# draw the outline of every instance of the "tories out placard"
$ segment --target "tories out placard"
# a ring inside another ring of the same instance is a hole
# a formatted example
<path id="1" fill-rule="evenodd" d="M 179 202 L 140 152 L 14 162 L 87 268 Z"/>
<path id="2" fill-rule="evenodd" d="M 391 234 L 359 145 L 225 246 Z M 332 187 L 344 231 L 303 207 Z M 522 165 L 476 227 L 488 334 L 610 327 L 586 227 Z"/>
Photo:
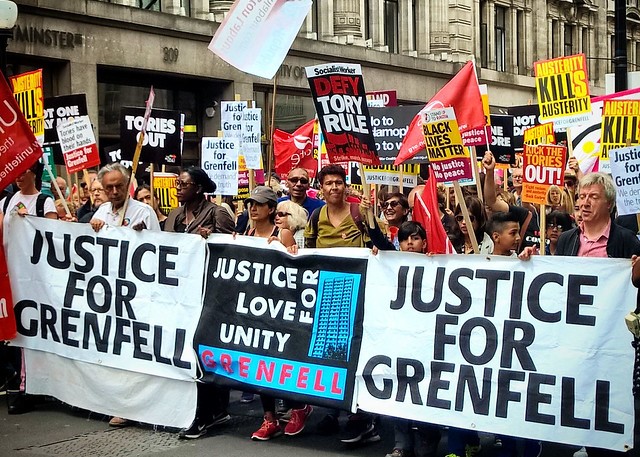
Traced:
<path id="1" fill-rule="evenodd" d="M 360 64 L 352 64 L 332 63 L 305 68 L 319 121 L 322 130 L 329 159 L 332 163 L 353 161 L 360 162 L 366 165 L 380 165 L 373 133 L 369 110 L 367 104 L 361 68 Z"/>
<path id="2" fill-rule="evenodd" d="M 140 162 L 152 163 L 158 165 L 180 165 L 182 152 L 181 115 L 180 111 L 153 109 L 148 120 L 140 157 Z M 144 124 L 145 108 L 130 108 L 124 107 L 121 111 L 121 159 L 131 161 L 133 160 L 138 138 Z"/>
<path id="3" fill-rule="evenodd" d="M 463 145 L 453 107 L 424 112 L 423 129 L 427 154 L 436 180 L 443 183 L 473 178 L 472 165 L 469 151 Z"/>
<path id="4" fill-rule="evenodd" d="M 560 187 L 564 186 L 564 173 L 567 151 L 566 147 L 551 145 L 539 145 L 537 146 L 527 147 L 523 155 L 523 178 L 522 201 L 540 204 L 545 204 L 547 190 L 552 184 Z"/>
<path id="5" fill-rule="evenodd" d="M 203 312 L 194 340 L 194 346 L 204 372 L 204 380 L 244 390 L 248 389 L 282 398 L 289 398 L 314 404 L 350 410 L 352 405 L 353 384 L 359 346 L 368 250 L 348 249 L 349 257 L 316 254 L 293 256 L 276 249 L 268 249 L 267 239 L 246 238 L 241 246 L 234 242 L 209 244 L 209 260 Z"/>

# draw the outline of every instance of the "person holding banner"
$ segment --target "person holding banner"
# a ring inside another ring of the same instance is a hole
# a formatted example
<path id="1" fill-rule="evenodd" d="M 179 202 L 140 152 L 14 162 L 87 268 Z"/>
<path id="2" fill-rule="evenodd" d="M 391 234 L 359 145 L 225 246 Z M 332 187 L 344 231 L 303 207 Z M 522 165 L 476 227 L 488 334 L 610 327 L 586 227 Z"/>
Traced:
<path id="1" fill-rule="evenodd" d="M 309 218 L 315 209 L 323 206 L 326 204 L 322 200 L 310 197 L 307 194 L 310 187 L 310 181 L 308 171 L 303 168 L 294 168 L 288 172 L 287 180 L 289 191 L 289 195 L 278 199 L 278 203 L 290 200 L 304 208 L 307 212 Z"/>
<path id="2" fill-rule="evenodd" d="M 160 231 L 159 223 L 155 213 L 149 206 L 128 198 L 129 171 L 119 163 L 110 163 L 99 170 L 98 177 L 107 194 L 109 201 L 100 206 L 89 223 L 97 233 L 106 225 L 117 227 L 122 225 L 137 230 L 147 229 L 156 231 Z"/>
<path id="3" fill-rule="evenodd" d="M 11 196 L 7 196 L 0 201 L 0 231 L 9 238 L 10 234 L 6 231 L 10 218 L 16 215 L 23 217 L 27 215 L 57 219 L 58 215 L 52 198 L 40 192 L 44 165 L 37 160 L 30 168 L 17 177 L 16 184 L 19 190 Z M 7 386 L 7 405 L 9 414 L 20 414 L 30 411 L 33 405 L 30 397 L 25 393 L 26 383 L 26 374 L 24 368 L 24 358 L 22 349 L 14 346 L 8 346 L 6 352 L 14 371 L 20 375 L 11 379 Z"/>
<path id="4" fill-rule="evenodd" d="M 193 166 L 183 170 L 176 181 L 177 198 L 181 206 L 172 210 L 167 217 L 164 230 L 171 232 L 199 234 L 205 238 L 214 233 L 233 233 L 235 229 L 235 224 L 230 214 L 221 206 L 207 200 L 206 195 L 215 193 L 217 186 L 201 168 Z"/>
<path id="5" fill-rule="evenodd" d="M 234 230 L 234 223 L 229 213 L 222 207 L 208 200 L 205 194 L 213 194 L 216 190 L 217 186 L 206 173 L 200 167 L 188 167 L 181 172 L 176 182 L 177 198 L 181 205 L 170 212 L 164 223 L 164 231 L 169 232 L 198 234 L 205 238 L 214 233 L 224 233 L 231 234 Z M 229 390 L 211 384 L 197 383 L 197 397 L 196 416 L 190 426 L 180 431 L 178 437 L 182 439 L 196 439 L 202 437 L 213 427 L 221 425 L 231 420 L 231 416 L 227 412 L 229 401 Z M 141 191 L 137 196 L 144 196 Z"/>
<path id="6" fill-rule="evenodd" d="M 582 220 L 577 227 L 562 233 L 558 240 L 556 255 L 568 256 L 591 257 L 633 258 L 640 255 L 640 242 L 633 232 L 615 223 L 612 218 L 616 200 L 616 191 L 612 178 L 604 173 L 597 172 L 587 174 L 579 181 L 577 194 Z M 621 452 L 587 447 L 588 457 L 599 457 L 619 455 L 626 455 Z M 640 350 L 639 345 L 634 341 L 637 360 Z"/>

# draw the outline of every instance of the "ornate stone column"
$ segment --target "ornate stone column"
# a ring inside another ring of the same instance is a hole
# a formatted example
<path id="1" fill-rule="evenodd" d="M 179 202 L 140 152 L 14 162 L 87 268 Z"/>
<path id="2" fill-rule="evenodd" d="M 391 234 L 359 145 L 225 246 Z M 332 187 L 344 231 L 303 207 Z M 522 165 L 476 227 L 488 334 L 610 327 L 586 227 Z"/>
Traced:
<path id="1" fill-rule="evenodd" d="M 224 14 L 229 11 L 234 2 L 233 0 L 209 0 L 209 12 L 213 14 L 215 22 L 221 22 L 224 18 Z"/>
<path id="2" fill-rule="evenodd" d="M 360 13 L 360 0 L 335 0 L 334 7 L 334 34 L 338 37 L 345 37 L 350 36 L 362 38 L 362 25 Z"/>
<path id="3" fill-rule="evenodd" d="M 429 22 L 430 26 L 430 49 L 433 54 L 447 52 L 450 50 L 449 35 L 449 17 L 448 13 L 449 9 L 449 4 L 448 0 L 431 0 L 430 3 Z"/>

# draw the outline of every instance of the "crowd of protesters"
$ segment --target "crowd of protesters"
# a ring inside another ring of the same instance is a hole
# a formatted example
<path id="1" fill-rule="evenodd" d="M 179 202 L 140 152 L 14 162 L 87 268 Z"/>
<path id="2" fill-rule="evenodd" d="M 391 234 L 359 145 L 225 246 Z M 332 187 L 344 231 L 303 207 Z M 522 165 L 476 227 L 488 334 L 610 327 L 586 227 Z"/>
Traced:
<path id="1" fill-rule="evenodd" d="M 320 192 L 313 192 L 308 171 L 300 168 L 292 169 L 282 182 L 285 193 L 279 196 L 272 188 L 264 186 L 254 188 L 244 203 L 246 210 L 236 212 L 233 200 L 218 205 L 212 196 L 217 186 L 201 168 L 189 167 L 181 171 L 175 185 L 180 206 L 166 215 L 161 212 L 149 186 L 142 184 L 128 200 L 129 171 L 118 164 L 107 165 L 89 178 L 75 202 L 66 193 L 66 181 L 59 178 L 54 201 L 40 193 L 42 165 L 38 162 L 17 179 L 14 186 L 0 202 L 0 230 L 11 217 L 29 215 L 87 223 L 98 233 L 104 225 L 125 226 L 135 230 L 151 230 L 195 234 L 206 238 L 215 232 L 260 237 L 283 244 L 294 255 L 299 248 L 368 247 L 377 250 L 395 250 L 429 254 L 426 229 L 411 217 L 416 195 L 424 188 L 422 184 L 409 193 L 382 187 L 373 202 L 369 195 L 353 197 L 344 169 L 338 165 L 325 166 L 316 177 Z M 525 261 L 542 250 L 548 255 L 632 258 L 634 284 L 640 285 L 640 242 L 636 234 L 626 228 L 628 221 L 615 218 L 615 187 L 610 177 L 602 173 L 582 174 L 574 158 L 569 161 L 563 186 L 552 186 L 547 193 L 545 218 L 540 218 L 540 207 L 522 201 L 522 169 L 514 168 L 503 174 L 504 183 L 496 183 L 494 158 L 489 151 L 481 161 L 484 172 L 479 187 L 464 187 L 464 202 L 458 201 L 443 187 L 438 190 L 438 213 L 451 244 L 459 254 L 517 256 Z M 279 435 L 299 435 L 314 407 L 305 403 L 280 401 L 272 396 L 259 395 L 265 415 L 262 424 L 250 438 L 264 442 Z M 198 382 L 196 416 L 192 425 L 179 432 L 180 439 L 201 438 L 210 429 L 228 422 L 229 390 Z M 439 426 L 392 418 L 396 442 L 387 457 L 436 456 L 442 430 Z M 353 444 L 379 441 L 379 417 L 360 410 L 348 416 L 345 427 L 340 431 L 339 410 L 328 412 L 318 423 L 318 433 L 339 434 L 341 442 Z M 10 414 L 28 412 L 33 405 L 24 391 L 25 374 L 19 349 L 3 346 L 3 363 L 10 368 L 6 388 Z M 448 428 L 448 457 L 475 456 L 480 451 L 479 436 L 475 431 Z M 539 455 L 542 444 L 536 441 L 496 435 L 495 444 L 503 457 Z M 592 457 L 619 454 L 613 451 L 587 448 L 577 452 Z M 109 425 L 124 426 L 130 422 L 125 418 L 113 417 Z M 640 379 L 634 379 L 634 388 L 639 391 Z M 545 243 L 540 246 L 542 229 Z M 246 392 L 248 402 L 254 395 Z"/>

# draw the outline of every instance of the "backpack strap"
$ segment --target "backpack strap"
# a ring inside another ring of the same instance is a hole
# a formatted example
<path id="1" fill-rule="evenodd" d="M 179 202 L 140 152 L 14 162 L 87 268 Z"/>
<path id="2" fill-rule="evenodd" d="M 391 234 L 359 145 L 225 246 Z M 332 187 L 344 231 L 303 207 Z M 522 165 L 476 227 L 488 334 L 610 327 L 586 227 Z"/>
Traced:
<path id="1" fill-rule="evenodd" d="M 47 195 L 42 193 L 40 193 L 37 198 L 36 205 L 36 216 L 39 217 L 45 217 L 44 206 L 47 198 L 52 198 Z"/>
<path id="2" fill-rule="evenodd" d="M 14 194 L 8 194 L 5 199 L 3 207 L 3 215 L 6 215 L 10 202 L 10 201 Z"/>

